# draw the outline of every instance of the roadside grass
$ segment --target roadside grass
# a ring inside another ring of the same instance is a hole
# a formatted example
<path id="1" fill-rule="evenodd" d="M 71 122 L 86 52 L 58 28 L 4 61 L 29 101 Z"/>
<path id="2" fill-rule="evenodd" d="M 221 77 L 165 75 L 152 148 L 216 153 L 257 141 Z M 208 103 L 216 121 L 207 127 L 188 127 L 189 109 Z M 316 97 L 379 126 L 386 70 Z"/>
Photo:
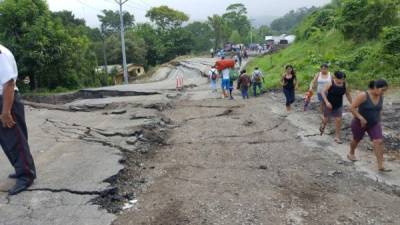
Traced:
<path id="1" fill-rule="evenodd" d="M 293 65 L 296 71 L 299 83 L 300 90 L 304 91 L 308 89 L 308 86 L 314 76 L 319 70 L 321 64 L 327 63 L 331 65 L 330 71 L 333 72 L 339 70 L 346 72 L 347 76 L 347 81 L 350 87 L 356 89 L 365 89 L 370 80 L 380 78 L 384 78 L 388 80 L 392 86 L 399 86 L 400 82 L 400 72 L 397 66 L 382 59 L 381 45 L 379 41 L 374 41 L 357 44 L 352 41 L 347 40 L 337 31 L 330 31 L 323 34 L 318 38 L 299 41 L 275 54 L 259 57 L 251 61 L 247 66 L 250 75 L 253 72 L 255 67 L 259 67 L 265 75 L 266 81 L 265 88 L 270 89 L 280 88 L 280 79 L 284 71 L 285 65 Z"/>

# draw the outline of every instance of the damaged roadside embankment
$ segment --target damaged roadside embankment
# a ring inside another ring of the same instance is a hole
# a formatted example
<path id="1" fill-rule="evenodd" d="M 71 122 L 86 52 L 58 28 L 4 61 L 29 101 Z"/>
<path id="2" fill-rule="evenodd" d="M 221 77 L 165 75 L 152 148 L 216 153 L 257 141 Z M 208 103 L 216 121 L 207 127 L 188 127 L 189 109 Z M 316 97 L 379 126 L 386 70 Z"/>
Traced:
<path id="1" fill-rule="evenodd" d="M 39 95 L 23 95 L 24 100 L 31 102 L 58 105 L 69 103 L 74 101 L 78 99 L 94 99 L 112 97 L 142 96 L 155 95 L 161 94 L 160 92 L 150 91 L 146 92 L 136 91 L 129 91 L 107 90 L 94 90 L 84 89 L 76 92 L 43 96 Z"/>
<path id="2" fill-rule="evenodd" d="M 48 119 L 44 122 L 41 128 L 45 130 L 59 142 L 64 142 L 70 140 L 78 140 L 81 142 L 105 146 L 117 150 L 122 157 L 118 162 L 124 167 L 118 173 L 102 181 L 110 185 L 104 190 L 100 191 L 86 192 L 71 190 L 67 188 L 59 189 L 51 189 L 40 187 L 29 190 L 32 191 L 66 192 L 71 194 L 90 195 L 96 197 L 90 202 L 97 205 L 111 213 L 117 213 L 123 210 L 124 205 L 136 198 L 136 193 L 142 185 L 147 183 L 145 172 L 149 168 L 143 165 L 143 161 L 150 159 L 160 147 L 165 145 L 171 129 L 175 127 L 171 120 L 166 117 L 162 114 L 163 110 L 173 107 L 171 103 L 160 103 L 141 106 L 126 105 L 122 108 L 110 110 L 101 110 L 96 112 L 109 119 L 111 124 L 115 121 L 123 119 L 125 124 L 139 124 L 137 125 L 118 128 L 101 128 L 63 121 L 62 120 Z M 96 113 L 94 112 L 80 112 L 83 113 Z"/>
<path id="3" fill-rule="evenodd" d="M 160 147 L 164 146 L 169 135 L 169 127 L 171 126 L 170 121 L 162 119 L 158 122 L 157 122 L 142 126 L 139 131 L 132 136 L 128 137 L 126 141 L 127 145 L 132 145 L 132 149 L 126 149 L 119 147 L 119 150 L 121 150 L 122 158 L 119 162 L 125 167 L 115 175 L 103 181 L 110 184 L 110 188 L 114 191 L 106 195 L 100 195 L 91 201 L 93 203 L 99 205 L 110 213 L 117 213 L 123 210 L 125 204 L 135 199 L 137 191 L 148 182 L 145 175 L 146 170 L 156 169 L 152 167 L 147 168 L 142 162 L 151 158 Z M 107 143 L 103 143 L 100 141 L 94 141 L 103 144 L 108 145 Z"/>
<path id="4" fill-rule="evenodd" d="M 30 195 L 52 196 L 60 193 L 69 196 L 73 195 L 77 198 L 93 199 L 90 201 L 111 213 L 117 213 L 124 209 L 124 205 L 135 200 L 137 194 L 152 182 L 148 176 L 150 170 L 154 172 L 157 168 L 150 164 L 160 147 L 165 146 L 171 130 L 177 126 L 164 115 L 163 110 L 174 108 L 174 102 L 180 98 L 186 90 L 207 82 L 202 71 L 206 64 L 187 61 L 191 68 L 179 65 L 166 75 L 170 79 L 160 80 L 139 84 L 134 84 L 96 89 L 87 89 L 71 93 L 48 96 L 25 96 L 25 102 L 28 107 L 31 132 L 34 155 L 39 155 L 43 162 L 38 167 L 42 172 L 42 176 L 29 191 Z M 65 172 L 65 176 L 78 181 L 61 183 L 56 186 L 46 180 L 58 180 L 46 174 L 42 171 L 53 171 L 52 166 L 46 160 L 54 155 L 64 156 L 63 160 L 59 160 L 57 168 L 69 168 Z M 177 71 L 185 74 L 185 86 L 182 92 L 175 92 L 175 76 Z M 78 164 L 83 166 L 81 174 L 85 174 L 86 178 L 80 180 L 74 169 Z M 111 154 L 119 156 L 112 159 L 102 157 Z M 101 164 L 108 165 L 104 172 L 100 171 Z M 48 146 L 38 145 L 40 141 L 48 142 Z M 94 167 L 83 162 L 88 160 Z"/>
<path id="5" fill-rule="evenodd" d="M 175 91 L 175 80 L 177 74 L 185 74 L 185 82 L 184 89 L 193 88 L 197 86 L 200 81 L 199 78 L 203 77 L 207 77 L 207 72 L 213 63 L 211 62 L 198 60 L 196 61 L 185 60 L 187 61 L 171 61 L 168 66 L 160 67 L 159 72 L 154 73 L 155 80 L 145 81 L 147 80 L 139 81 L 142 83 L 135 83 L 128 85 L 113 86 L 93 89 L 83 89 L 75 92 L 49 95 L 37 95 L 27 94 L 23 96 L 23 99 L 28 102 L 38 103 L 42 104 L 61 105 L 73 102 L 77 100 L 90 99 L 100 99 L 112 97 L 146 96 L 157 95 L 161 95 L 167 91 Z"/>

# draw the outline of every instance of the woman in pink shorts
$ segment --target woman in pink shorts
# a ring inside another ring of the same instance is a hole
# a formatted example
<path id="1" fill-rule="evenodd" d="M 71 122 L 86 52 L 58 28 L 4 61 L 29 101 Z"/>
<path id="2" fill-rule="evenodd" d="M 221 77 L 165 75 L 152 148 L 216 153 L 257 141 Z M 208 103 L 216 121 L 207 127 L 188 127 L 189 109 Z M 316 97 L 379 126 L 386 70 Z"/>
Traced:
<path id="1" fill-rule="evenodd" d="M 356 161 L 355 151 L 359 143 L 363 138 L 366 131 L 373 142 L 373 146 L 374 152 L 377 158 L 378 168 L 380 172 L 390 172 L 391 170 L 387 169 L 383 166 L 384 160 L 383 153 L 384 155 L 384 150 L 383 135 L 381 123 L 381 113 L 383 106 L 383 98 L 385 92 L 388 88 L 388 83 L 384 80 L 378 80 L 374 81 L 371 81 L 369 85 L 369 90 L 358 95 L 354 101 L 351 109 L 354 116 L 351 127 L 353 135 L 353 140 L 351 143 L 351 147 L 350 152 L 348 155 L 348 159 L 352 161 Z"/>

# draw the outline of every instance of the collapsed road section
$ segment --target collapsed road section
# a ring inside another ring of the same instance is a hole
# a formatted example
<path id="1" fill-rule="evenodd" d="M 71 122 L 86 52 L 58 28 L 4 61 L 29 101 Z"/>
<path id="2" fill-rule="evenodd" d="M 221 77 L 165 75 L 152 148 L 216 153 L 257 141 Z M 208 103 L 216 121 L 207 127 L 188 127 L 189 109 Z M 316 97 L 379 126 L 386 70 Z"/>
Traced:
<path id="1" fill-rule="evenodd" d="M 182 94 L 175 91 L 175 77 L 178 72 L 185 73 L 185 87 L 190 88 L 208 82 L 201 75 L 206 67 L 202 59 L 202 66 L 190 68 L 178 66 L 169 70 L 159 69 L 167 72 L 164 79 L 122 86 L 80 90 L 76 93 L 46 97 L 26 98 L 27 103 L 26 112 L 30 136 L 31 149 L 37 164 L 38 178 L 30 190 L 13 197 L 8 197 L 5 192 L 12 186 L 14 181 L 6 178 L 12 171 L 4 156 L 0 155 L 0 206 L 0 225 L 52 225 L 85 224 L 108 225 L 116 218 L 115 214 L 128 207 L 135 201 L 137 191 L 149 183 L 142 174 L 153 168 L 142 164 L 145 159 L 150 159 L 161 146 L 165 145 L 169 130 L 177 126 L 169 119 L 163 115 L 163 111 L 172 107 L 174 103 Z M 209 66 L 214 62 L 208 60 Z"/>

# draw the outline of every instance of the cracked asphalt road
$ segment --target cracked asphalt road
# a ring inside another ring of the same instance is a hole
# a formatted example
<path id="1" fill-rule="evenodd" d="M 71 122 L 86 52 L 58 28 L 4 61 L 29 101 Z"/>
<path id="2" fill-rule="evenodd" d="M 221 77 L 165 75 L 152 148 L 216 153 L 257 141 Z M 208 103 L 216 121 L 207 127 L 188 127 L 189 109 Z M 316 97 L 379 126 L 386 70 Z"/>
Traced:
<path id="1" fill-rule="evenodd" d="M 194 59 L 194 70 L 184 64 L 192 62 L 188 59 L 172 69 L 168 67 L 160 69 L 157 79 L 146 83 L 92 90 L 85 90 L 85 94 L 104 96 L 111 93 L 112 97 L 92 99 L 80 99 L 61 105 L 38 104 L 34 103 L 28 104 L 26 111 L 30 137 L 30 143 L 38 171 L 38 178 L 30 190 L 13 197 L 7 197 L 6 192 L 13 185 L 14 181 L 6 178 L 13 170 L 3 154 L 0 154 L 0 225 L 70 225 L 91 224 L 95 225 L 110 224 L 116 219 L 115 215 L 109 212 L 117 212 L 122 206 L 123 202 L 135 197 L 134 190 L 126 190 L 125 186 L 131 186 L 135 188 L 136 183 L 142 182 L 139 178 L 120 186 L 114 188 L 112 177 L 130 170 L 124 170 L 124 162 L 141 165 L 138 161 L 139 155 L 146 153 L 150 147 L 149 140 L 154 141 L 152 129 L 145 127 L 155 124 L 165 124 L 166 119 L 158 112 L 164 108 L 163 103 L 177 97 L 176 91 L 169 91 L 175 88 L 174 78 L 178 72 L 185 73 L 185 84 L 203 84 L 207 82 L 201 75 L 214 61 L 209 59 Z M 100 206 L 93 203 L 104 204 Z"/>
<path id="2" fill-rule="evenodd" d="M 152 182 L 138 194 L 138 203 L 136 208 L 124 212 L 113 224 L 118 225 L 171 224 L 250 224 L 361 224 L 399 224 L 400 218 L 396 209 L 400 206 L 400 200 L 397 187 L 386 185 L 382 182 L 377 182 L 360 171 L 361 165 L 345 162 L 337 150 L 344 154 L 347 150 L 345 145 L 339 146 L 335 144 L 330 136 L 318 137 L 306 136 L 318 130 L 317 114 L 304 115 L 301 111 L 288 115 L 284 115 L 284 104 L 280 95 L 268 95 L 244 101 L 237 97 L 234 101 L 218 99 L 205 89 L 198 88 L 186 94 L 170 109 L 162 113 L 180 125 L 172 131 L 166 146 L 158 150 L 154 157 L 142 164 L 156 168 L 147 173 L 147 179 Z M 389 175 L 388 180 L 398 182 L 396 175 Z M 369 162 L 368 168 L 375 164 Z"/>
<path id="3" fill-rule="evenodd" d="M 313 112 L 305 114 L 299 110 L 290 115 L 283 115 L 283 98 L 280 93 L 271 93 L 246 101 L 240 100 L 237 92 L 235 101 L 219 99 L 219 95 L 210 93 L 206 79 L 201 76 L 214 61 L 207 59 L 187 59 L 173 67 L 162 67 L 151 79 L 140 84 L 89 90 L 94 95 L 107 91 L 158 92 L 144 96 L 117 96 L 93 99 L 79 99 L 58 106 L 31 104 L 35 108 L 27 107 L 27 119 L 30 132 L 30 142 L 38 169 L 39 178 L 31 190 L 9 199 L 4 192 L 14 183 L 6 177 L 12 170 L 4 156 L 0 154 L 0 225 L 7 225 L 109 225 L 123 225 L 230 224 L 300 224 L 399 224 L 400 216 L 397 210 L 400 206 L 400 168 L 398 159 L 389 162 L 395 172 L 385 177 L 374 172 L 374 160 L 370 151 L 360 151 L 361 162 L 355 164 L 344 161 L 348 145 L 336 146 L 330 136 L 319 137 L 314 135 L 318 129 L 317 114 Z M 174 92 L 174 76 L 183 70 L 186 77 L 185 82 L 188 87 L 185 92 L 179 93 Z M 137 200 L 133 207 L 121 210 L 126 202 Z"/>

